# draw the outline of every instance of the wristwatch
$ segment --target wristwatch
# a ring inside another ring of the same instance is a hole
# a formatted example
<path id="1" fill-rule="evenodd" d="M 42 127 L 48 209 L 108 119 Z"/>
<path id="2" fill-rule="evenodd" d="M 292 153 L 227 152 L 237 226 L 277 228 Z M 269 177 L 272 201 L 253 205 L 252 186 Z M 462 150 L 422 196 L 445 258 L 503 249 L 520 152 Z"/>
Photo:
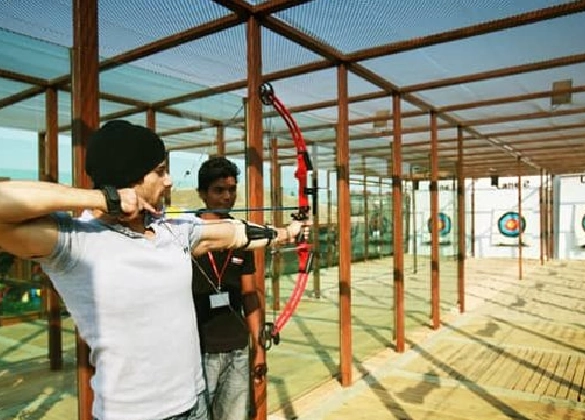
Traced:
<path id="1" fill-rule="evenodd" d="M 121 200 L 117 190 L 114 186 L 108 185 L 103 185 L 100 190 L 104 195 L 106 201 L 107 209 L 107 213 L 113 216 L 117 217 L 123 215 L 121 204 Z"/>

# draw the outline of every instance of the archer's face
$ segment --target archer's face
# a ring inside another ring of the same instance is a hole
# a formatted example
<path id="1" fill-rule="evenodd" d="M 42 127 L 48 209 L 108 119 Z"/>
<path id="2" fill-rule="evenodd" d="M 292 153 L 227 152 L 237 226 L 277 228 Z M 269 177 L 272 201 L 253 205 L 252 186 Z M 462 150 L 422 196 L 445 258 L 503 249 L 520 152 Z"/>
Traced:
<path id="1" fill-rule="evenodd" d="M 237 194 L 237 180 L 233 177 L 227 177 L 218 179 L 211 183 L 209 187 L 206 191 L 199 191 L 200 196 L 208 209 L 216 210 L 220 209 L 224 210 L 228 210 L 234 207 Z"/>
<path id="2" fill-rule="evenodd" d="M 147 202 L 156 208 L 160 204 L 166 191 L 172 187 L 172 179 L 166 168 L 166 164 L 163 162 L 157 166 L 157 167 L 147 174 L 146 174 L 141 182 L 135 186 L 137 193 Z"/>

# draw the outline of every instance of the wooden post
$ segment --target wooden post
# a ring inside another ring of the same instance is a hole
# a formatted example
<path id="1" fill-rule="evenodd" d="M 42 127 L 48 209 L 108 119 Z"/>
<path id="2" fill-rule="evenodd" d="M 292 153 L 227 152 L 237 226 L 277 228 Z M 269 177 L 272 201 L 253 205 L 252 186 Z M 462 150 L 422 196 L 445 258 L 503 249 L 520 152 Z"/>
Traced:
<path id="1" fill-rule="evenodd" d="M 549 232 L 550 234 L 549 225 L 549 205 L 550 207 L 549 198 L 549 190 L 548 192 L 549 184 L 549 179 L 548 174 L 545 176 L 543 192 L 543 197 L 545 209 L 544 219 L 544 251 L 546 256 L 546 260 L 549 261 L 550 257 L 549 240 Z"/>
<path id="2" fill-rule="evenodd" d="M 332 251 L 334 241 L 331 240 L 331 236 L 334 231 L 332 224 L 332 193 L 330 183 L 331 174 L 329 168 L 326 172 L 327 176 L 326 186 L 327 194 L 327 267 L 333 266 L 334 254 Z"/>
<path id="3" fill-rule="evenodd" d="M 549 252 L 548 250 L 549 259 L 554 259 L 555 252 L 554 241 L 555 237 L 554 220 L 554 175 L 549 173 L 549 205 L 548 209 L 549 215 L 549 239 L 548 244 Z"/>
<path id="4" fill-rule="evenodd" d="M 431 233 L 431 313 L 432 329 L 437 330 L 440 326 L 440 272 L 439 249 L 439 241 L 438 218 L 439 208 L 438 185 L 438 154 L 437 131 L 437 119 L 435 111 L 430 112 L 431 149 L 430 164 L 431 162 L 430 181 L 430 201 L 431 221 L 432 224 Z"/>
<path id="5" fill-rule="evenodd" d="M 377 221 L 379 233 L 376 239 L 376 248 L 377 256 L 380 260 L 382 257 L 382 248 L 384 233 L 384 222 L 383 211 L 384 207 L 383 198 L 383 181 L 381 176 L 378 176 L 378 196 L 377 198 L 378 202 L 378 206 Z M 406 245 L 406 249 L 408 249 L 408 245 Z"/>
<path id="6" fill-rule="evenodd" d="M 342 386 L 347 387 L 351 385 L 352 379 L 352 340 L 351 317 L 351 223 L 351 209 L 349 187 L 349 127 L 348 123 L 349 117 L 348 92 L 348 69 L 346 64 L 340 64 L 337 69 L 338 113 L 338 119 L 336 147 L 337 196 L 338 207 L 337 211 L 339 260 L 339 275 L 340 346 L 340 377 Z"/>
<path id="7" fill-rule="evenodd" d="M 457 224 L 458 228 L 457 233 L 457 284 L 459 310 L 462 314 L 465 310 L 465 264 L 466 254 L 465 229 L 466 225 L 465 214 L 465 184 L 464 165 L 463 130 L 461 126 L 457 126 L 457 183 L 456 187 L 457 193 Z"/>
<path id="8" fill-rule="evenodd" d="M 542 168 L 540 171 L 539 196 L 539 217 L 540 227 L 539 244 L 539 248 L 540 264 L 544 266 L 544 262 L 545 228 L 545 213 L 546 209 L 544 201 L 543 178 L 544 171 Z"/>
<path id="9" fill-rule="evenodd" d="M 46 133 L 39 137 L 39 180 L 49 182 L 58 182 L 58 92 L 55 88 L 49 87 L 45 92 L 45 107 Z M 45 293 L 48 322 L 48 343 L 50 366 L 50 370 L 60 370 L 63 364 L 62 347 L 62 329 L 60 305 L 60 298 L 52 283 L 53 282 L 46 282 L 43 288 Z"/>
<path id="10" fill-rule="evenodd" d="M 243 141 L 246 149 L 248 144 L 248 139 L 249 135 L 248 133 L 249 107 L 248 98 L 242 98 L 242 103 L 244 118 L 243 137 Z M 244 181 L 246 190 L 250 192 L 249 183 L 249 172 L 250 171 L 246 170 L 244 176 Z M 249 194 L 245 194 L 245 199 L 244 204 L 245 208 L 250 208 L 250 201 Z M 245 167 L 248 169 L 249 165 L 247 149 L 245 153 L 244 158 Z M 248 219 L 249 214 L 247 211 L 245 214 L 245 218 Z"/>
<path id="11" fill-rule="evenodd" d="M 278 138 L 271 138 L 271 144 L 271 206 L 275 208 L 272 210 L 273 224 L 276 226 L 283 226 L 283 221 L 282 212 L 277 207 L 282 206 L 281 187 L 281 168 L 278 160 L 279 156 L 278 151 Z M 280 308 L 280 278 L 282 258 L 281 254 L 277 252 L 278 253 L 273 254 L 272 263 L 272 274 L 271 278 L 272 288 L 272 309 L 277 312 Z"/>
<path id="12" fill-rule="evenodd" d="M 220 123 L 219 122 L 216 126 L 216 155 L 219 156 L 225 156 L 225 127 Z"/>
<path id="13" fill-rule="evenodd" d="M 413 216 L 412 220 L 413 242 L 413 273 L 416 274 L 418 273 L 418 231 L 417 215 L 416 198 L 419 182 L 418 180 L 414 181 L 412 167 L 411 165 L 410 172 L 411 176 L 412 192 L 412 212 Z"/>
<path id="14" fill-rule="evenodd" d="M 397 92 L 393 92 L 392 97 L 393 123 L 393 137 L 391 145 L 392 153 L 392 190 L 393 224 L 393 275 L 394 297 L 394 336 L 396 340 L 396 351 L 400 353 L 404 352 L 405 348 L 405 326 L 404 289 L 404 263 L 403 234 L 402 187 L 402 162 L 401 113 L 401 95 Z"/>
<path id="15" fill-rule="evenodd" d="M 366 167 L 366 163 L 365 156 L 362 156 L 362 161 L 363 175 L 362 180 L 363 184 L 362 187 L 364 219 L 364 238 L 363 236 L 364 244 L 364 252 L 363 257 L 364 261 L 369 260 L 369 208 L 368 204 L 369 199 L 367 185 Z"/>
<path id="16" fill-rule="evenodd" d="M 475 182 L 475 178 L 472 178 L 471 184 L 470 213 L 471 222 L 470 225 L 470 253 L 472 257 L 475 257 Z"/>
<path id="17" fill-rule="evenodd" d="M 247 145 L 246 149 L 247 173 L 248 205 L 255 208 L 264 206 L 263 163 L 263 138 L 262 115 L 262 105 L 259 94 L 262 81 L 260 71 L 262 67 L 261 52 L 261 26 L 256 17 L 252 15 L 247 22 L 247 58 L 248 80 Z M 264 283 L 265 273 L 265 257 L 264 250 L 255 250 L 256 282 L 257 289 L 261 297 L 262 314 L 261 324 L 265 323 L 265 287 Z M 256 420 L 265 420 L 267 416 L 266 380 L 259 383 L 254 382 L 254 391 Z M 262 211 L 254 211 L 249 214 L 249 220 L 254 223 L 262 224 L 264 220 L 264 215 Z M 258 346 L 258 351 L 265 352 L 263 346 Z"/>
<path id="18" fill-rule="evenodd" d="M 518 247 L 518 276 L 519 280 L 523 279 L 522 265 L 523 245 L 523 228 L 522 220 L 523 222 L 522 203 L 522 185 L 521 166 L 521 162 L 520 158 L 517 159 L 518 183 L 518 204 L 519 224 Z"/>
<path id="19" fill-rule="evenodd" d="M 318 207 L 313 209 L 313 261 L 312 265 L 313 277 L 313 295 L 316 299 L 321 297 L 320 267 L 321 263 L 320 234 L 320 209 Z M 312 143 L 312 160 L 313 168 L 311 181 L 312 181 L 313 194 L 318 198 L 319 156 L 319 151 L 317 143 Z M 315 200 L 316 205 L 319 206 L 318 200 Z"/>
<path id="20" fill-rule="evenodd" d="M 88 137 L 99 125 L 99 67 L 98 44 L 98 0 L 73 0 L 73 42 L 71 66 L 72 82 L 71 96 L 72 102 L 72 120 L 73 186 L 81 188 L 88 188 L 90 183 L 84 169 L 86 144 Z M 78 420 L 92 420 L 93 392 L 89 383 L 95 370 L 89 361 L 89 348 L 76 332 L 77 342 L 78 415 Z"/>

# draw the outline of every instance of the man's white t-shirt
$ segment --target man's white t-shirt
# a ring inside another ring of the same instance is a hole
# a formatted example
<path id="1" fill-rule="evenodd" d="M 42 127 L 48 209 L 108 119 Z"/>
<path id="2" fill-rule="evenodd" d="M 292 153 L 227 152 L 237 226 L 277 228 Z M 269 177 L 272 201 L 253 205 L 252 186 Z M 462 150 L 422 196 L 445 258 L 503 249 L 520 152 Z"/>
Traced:
<path id="1" fill-rule="evenodd" d="M 191 290 L 191 246 L 200 240 L 200 231 L 196 221 L 177 220 L 157 221 L 151 225 L 156 234 L 153 240 L 119 225 L 111 226 L 94 219 L 76 219 L 64 214 L 55 215 L 59 226 L 59 240 L 54 252 L 47 258 L 40 260 L 70 312 L 81 336 L 91 348 L 90 360 L 97 370 L 91 382 L 94 393 L 93 416 L 100 420 L 138 420 L 161 419 L 184 412 L 194 406 L 197 396 L 205 387 L 201 363 L 199 338 Z"/>

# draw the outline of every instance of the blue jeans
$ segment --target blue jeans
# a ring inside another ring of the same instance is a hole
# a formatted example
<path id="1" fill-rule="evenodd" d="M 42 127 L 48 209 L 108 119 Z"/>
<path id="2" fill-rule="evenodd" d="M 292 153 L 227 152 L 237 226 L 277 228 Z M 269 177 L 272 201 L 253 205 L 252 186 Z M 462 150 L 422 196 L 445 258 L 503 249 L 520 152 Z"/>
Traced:
<path id="1" fill-rule="evenodd" d="M 210 420 L 248 420 L 249 393 L 249 354 L 247 346 L 246 348 L 224 353 L 205 353 L 203 356 L 209 403 Z"/>
<path id="2" fill-rule="evenodd" d="M 169 417 L 162 420 L 209 420 L 209 416 L 206 401 L 205 392 L 201 392 L 197 397 L 195 405 L 189 410 L 181 414 Z"/>

